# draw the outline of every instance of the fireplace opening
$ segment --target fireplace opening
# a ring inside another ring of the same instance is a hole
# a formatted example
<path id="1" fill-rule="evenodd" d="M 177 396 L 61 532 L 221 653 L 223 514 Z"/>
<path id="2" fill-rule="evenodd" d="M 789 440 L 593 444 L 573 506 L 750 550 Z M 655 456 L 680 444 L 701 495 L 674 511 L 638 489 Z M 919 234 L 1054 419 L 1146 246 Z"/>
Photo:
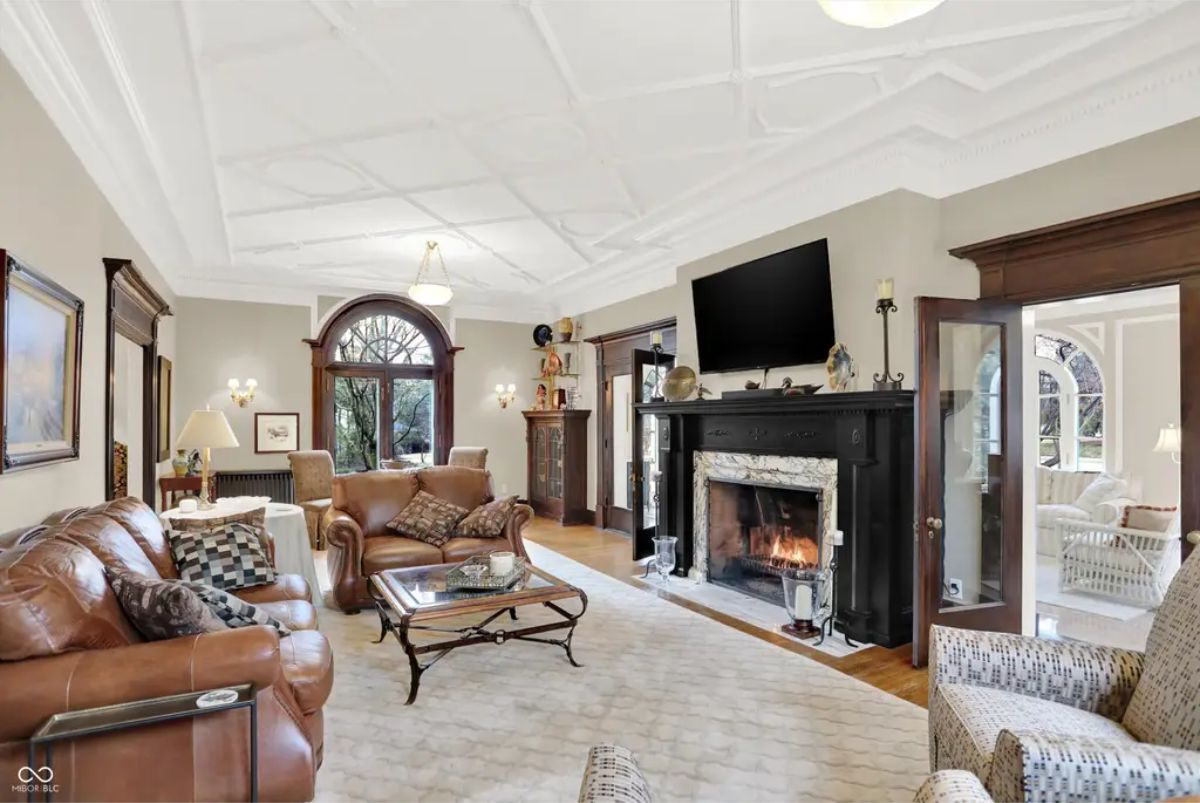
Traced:
<path id="1" fill-rule="evenodd" d="M 783 604 L 782 575 L 790 570 L 818 569 L 821 564 L 820 545 L 821 493 L 818 489 L 745 483 L 725 480 L 710 480 L 708 484 L 708 580 L 774 603 Z"/>

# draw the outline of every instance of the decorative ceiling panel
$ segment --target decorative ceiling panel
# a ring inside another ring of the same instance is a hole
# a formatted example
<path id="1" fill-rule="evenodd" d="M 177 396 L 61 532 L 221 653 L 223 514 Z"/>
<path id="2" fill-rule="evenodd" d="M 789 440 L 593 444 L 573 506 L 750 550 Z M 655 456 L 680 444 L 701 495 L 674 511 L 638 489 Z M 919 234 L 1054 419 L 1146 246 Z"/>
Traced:
<path id="1" fill-rule="evenodd" d="M 679 264 L 882 192 L 903 187 L 939 198 L 1200 115 L 1200 3 L 1171 0 L 948 0 L 930 14 L 886 30 L 855 29 L 830 21 L 814 0 L 570 0 L 351 2 L 296 0 L 229 2 L 190 1 L 153 3 L 0 2 L 0 45 L 173 287 L 186 293 L 259 298 L 266 286 L 286 285 L 289 293 L 404 288 L 430 238 L 441 242 L 458 300 L 472 313 L 524 319 L 540 309 L 576 312 L 664 284 Z"/>

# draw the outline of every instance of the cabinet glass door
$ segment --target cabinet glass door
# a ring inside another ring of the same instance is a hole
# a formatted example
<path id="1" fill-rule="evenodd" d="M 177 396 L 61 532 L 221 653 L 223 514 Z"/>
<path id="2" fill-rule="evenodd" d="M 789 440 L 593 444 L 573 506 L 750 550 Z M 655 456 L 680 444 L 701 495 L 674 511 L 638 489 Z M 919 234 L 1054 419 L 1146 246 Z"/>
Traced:
<path id="1" fill-rule="evenodd" d="M 630 483 L 631 491 L 630 505 L 633 515 L 632 528 L 635 560 L 653 552 L 652 538 L 657 532 L 659 512 L 660 484 L 662 480 L 662 468 L 659 461 L 659 428 L 657 415 L 652 414 L 638 414 L 633 411 Z M 639 378 L 633 389 L 633 404 L 662 398 L 662 381 L 668 371 L 674 367 L 674 355 L 636 348 L 633 353 L 633 376 Z"/>

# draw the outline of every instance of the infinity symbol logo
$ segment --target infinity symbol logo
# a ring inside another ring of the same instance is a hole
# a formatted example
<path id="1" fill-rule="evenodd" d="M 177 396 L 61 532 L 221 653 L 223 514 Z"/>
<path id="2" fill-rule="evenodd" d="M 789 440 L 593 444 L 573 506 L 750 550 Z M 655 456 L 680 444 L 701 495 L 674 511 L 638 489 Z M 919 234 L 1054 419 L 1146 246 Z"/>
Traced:
<path id="1" fill-rule="evenodd" d="M 22 766 L 18 772 L 18 780 L 22 783 L 31 783 L 35 781 L 44 784 L 50 783 L 53 779 L 54 775 L 52 768 L 45 766 L 38 768 L 33 768 L 26 766 Z"/>

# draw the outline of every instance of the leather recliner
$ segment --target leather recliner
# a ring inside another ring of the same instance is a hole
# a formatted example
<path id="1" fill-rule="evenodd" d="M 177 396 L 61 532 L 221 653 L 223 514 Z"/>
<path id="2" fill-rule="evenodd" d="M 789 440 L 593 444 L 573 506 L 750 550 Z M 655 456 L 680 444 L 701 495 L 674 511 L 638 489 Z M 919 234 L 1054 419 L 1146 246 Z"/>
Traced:
<path id="1" fill-rule="evenodd" d="M 27 738 L 53 714 L 250 682 L 256 689 L 259 798 L 266 800 L 311 800 L 323 751 L 323 706 L 333 683 L 332 653 L 324 636 L 318 632 L 308 585 L 302 577 L 279 574 L 275 583 L 234 592 L 282 621 L 294 632 L 281 639 L 273 628 L 254 626 L 146 643 L 125 616 L 105 577 L 105 567 L 118 567 L 152 577 L 178 578 L 158 515 L 138 499 L 123 498 L 91 508 L 60 512 L 41 525 L 0 536 L 0 712 L 0 777 L 15 778 L 27 761 Z M 249 798 L 249 714 L 243 709 L 108 733 L 57 744 L 53 751 L 54 782 L 60 799 L 103 800 L 232 800 Z"/>
<path id="2" fill-rule="evenodd" d="M 368 577 L 382 570 L 459 562 L 469 557 L 499 550 L 510 550 L 523 558 L 527 555 L 520 532 L 533 514 L 532 508 L 522 504 L 516 504 L 500 538 L 451 538 L 441 547 L 398 535 L 386 526 L 421 490 L 470 510 L 493 499 L 491 475 L 486 470 L 452 466 L 437 466 L 418 470 L 379 470 L 340 476 L 334 479 L 332 508 L 326 514 L 325 527 L 328 549 L 328 563 L 332 584 L 332 601 L 339 609 L 349 612 L 372 606 L 374 602 L 368 591 Z"/>

